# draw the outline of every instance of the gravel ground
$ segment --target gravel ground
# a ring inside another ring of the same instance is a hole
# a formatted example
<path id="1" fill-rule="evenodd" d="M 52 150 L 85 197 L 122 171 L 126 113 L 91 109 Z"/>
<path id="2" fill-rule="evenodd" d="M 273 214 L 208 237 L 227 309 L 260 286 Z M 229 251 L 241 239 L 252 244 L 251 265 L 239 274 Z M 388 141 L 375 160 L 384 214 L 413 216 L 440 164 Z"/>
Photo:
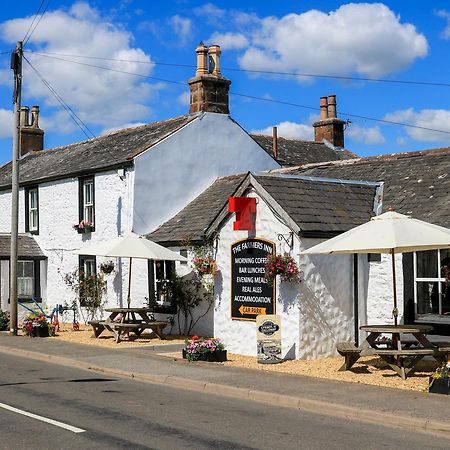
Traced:
<path id="1" fill-rule="evenodd" d="M 339 368 L 343 362 L 343 358 L 339 357 L 327 358 L 316 360 L 292 360 L 277 364 L 270 365 L 264 364 L 258 364 L 255 357 L 249 357 L 232 354 L 228 354 L 229 361 L 222 364 L 233 367 L 243 367 L 251 369 L 286 373 L 294 375 L 303 375 L 321 378 L 389 387 L 417 391 L 426 391 L 428 387 L 428 378 L 437 367 L 435 361 L 422 361 L 414 374 L 406 380 L 403 380 L 379 358 L 373 357 L 360 358 L 351 371 L 339 372 Z M 159 345 L 179 343 L 184 343 L 184 337 L 169 335 L 166 340 L 159 340 L 156 336 L 149 333 L 143 333 L 140 338 L 132 341 L 124 340 L 117 344 L 111 336 L 105 333 L 105 337 L 94 338 L 90 326 L 80 325 L 80 331 L 73 331 L 71 324 L 62 324 L 60 331 L 56 336 L 49 338 L 90 345 L 94 345 L 115 348 L 123 348 L 150 345 Z M 177 353 L 167 353 L 161 352 L 160 354 L 173 359 L 181 359 L 181 355 Z"/>

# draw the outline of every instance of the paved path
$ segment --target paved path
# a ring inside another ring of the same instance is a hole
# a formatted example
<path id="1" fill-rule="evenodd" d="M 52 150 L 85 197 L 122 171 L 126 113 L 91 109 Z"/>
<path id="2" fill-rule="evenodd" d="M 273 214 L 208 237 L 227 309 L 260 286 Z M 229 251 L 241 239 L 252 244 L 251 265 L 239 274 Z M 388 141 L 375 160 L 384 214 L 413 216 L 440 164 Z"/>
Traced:
<path id="1" fill-rule="evenodd" d="M 450 438 L 450 400 L 448 396 L 416 392 L 300 376 L 226 367 L 221 365 L 208 363 L 189 363 L 183 360 L 174 361 L 156 354 L 165 350 L 173 351 L 174 347 L 162 346 L 119 349 L 111 349 L 57 341 L 50 339 L 15 337 L 0 332 L 0 352 L 42 360 L 49 360 L 55 363 L 138 379 L 138 380 L 201 392 L 212 392 L 226 396 L 257 401 L 275 405 L 297 408 L 302 410 L 374 423 L 445 434 Z"/>

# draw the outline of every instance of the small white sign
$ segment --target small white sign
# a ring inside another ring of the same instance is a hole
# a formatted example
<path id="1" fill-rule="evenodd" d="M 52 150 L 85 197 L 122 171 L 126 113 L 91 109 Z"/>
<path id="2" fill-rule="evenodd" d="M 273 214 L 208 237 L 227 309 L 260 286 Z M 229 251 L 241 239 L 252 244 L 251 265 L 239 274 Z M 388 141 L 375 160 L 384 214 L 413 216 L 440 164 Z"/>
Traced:
<path id="1" fill-rule="evenodd" d="M 256 317 L 257 335 L 257 362 L 263 364 L 274 364 L 282 362 L 281 353 L 281 319 L 279 315 L 274 314 L 272 315 L 259 315 Z"/>

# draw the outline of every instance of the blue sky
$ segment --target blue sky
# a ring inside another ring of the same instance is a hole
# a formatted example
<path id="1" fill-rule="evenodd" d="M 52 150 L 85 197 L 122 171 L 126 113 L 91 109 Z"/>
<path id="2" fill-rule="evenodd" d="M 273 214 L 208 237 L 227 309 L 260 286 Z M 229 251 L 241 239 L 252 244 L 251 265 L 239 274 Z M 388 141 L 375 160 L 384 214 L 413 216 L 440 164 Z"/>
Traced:
<path id="1" fill-rule="evenodd" d="M 387 1 L 383 3 L 350 3 L 339 1 L 220 1 L 205 3 L 187 0 L 152 2 L 141 0 L 106 1 L 87 1 L 45 0 L 46 12 L 25 46 L 25 55 L 35 69 L 83 121 L 95 136 L 113 129 L 166 119 L 188 112 L 186 82 L 195 72 L 195 48 L 200 41 L 222 46 L 222 74 L 232 80 L 230 103 L 232 116 L 249 132 L 263 132 L 278 124 L 280 136 L 303 139 L 312 139 L 312 123 L 318 117 L 319 96 L 337 94 L 339 117 L 351 121 L 346 130 L 346 147 L 362 156 L 449 146 L 450 139 L 450 70 L 450 4 L 446 1 Z M 45 130 L 45 147 L 49 148 L 82 140 L 86 138 L 29 65 L 25 62 L 22 104 L 41 107 L 41 125 Z M 24 37 L 42 0 L 30 0 L 26 2 L 7 2 L 0 11 L 0 52 L 8 52 Z M 9 68 L 9 53 L 0 56 L 0 164 L 10 159 L 12 124 L 12 72 Z M 305 74 L 449 84 L 445 86 L 393 83 L 296 76 L 287 74 Z M 381 123 L 368 118 L 387 120 L 445 132 Z M 267 101 L 252 99 L 237 94 L 259 97 Z M 257 73 L 253 71 L 281 73 L 277 74 Z"/>

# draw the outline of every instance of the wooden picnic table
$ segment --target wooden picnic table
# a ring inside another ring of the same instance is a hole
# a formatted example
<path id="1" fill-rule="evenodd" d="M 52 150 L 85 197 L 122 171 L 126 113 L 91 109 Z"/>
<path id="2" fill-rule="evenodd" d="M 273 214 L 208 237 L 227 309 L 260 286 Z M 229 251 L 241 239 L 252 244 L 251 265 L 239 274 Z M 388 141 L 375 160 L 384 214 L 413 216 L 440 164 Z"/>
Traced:
<path id="1" fill-rule="evenodd" d="M 90 321 L 89 323 L 93 328 L 94 334 L 97 338 L 106 330 L 113 334 L 118 344 L 123 336 L 132 333 L 139 337 L 145 329 L 149 329 L 161 340 L 165 339 L 164 335 L 162 331 L 169 323 L 165 321 L 156 321 L 153 315 L 153 310 L 149 308 L 109 308 L 104 310 L 111 313 L 107 319 L 99 321 Z"/>
<path id="2" fill-rule="evenodd" d="M 384 360 L 403 380 L 416 369 L 418 362 L 426 356 L 432 356 L 441 364 L 446 358 L 446 353 L 428 339 L 426 333 L 431 332 L 434 328 L 429 325 L 418 325 L 371 325 L 361 326 L 360 329 L 368 333 L 366 340 L 361 346 L 361 352 L 370 348 L 371 354 L 378 356 Z M 390 337 L 383 340 L 381 335 L 390 335 Z"/>

